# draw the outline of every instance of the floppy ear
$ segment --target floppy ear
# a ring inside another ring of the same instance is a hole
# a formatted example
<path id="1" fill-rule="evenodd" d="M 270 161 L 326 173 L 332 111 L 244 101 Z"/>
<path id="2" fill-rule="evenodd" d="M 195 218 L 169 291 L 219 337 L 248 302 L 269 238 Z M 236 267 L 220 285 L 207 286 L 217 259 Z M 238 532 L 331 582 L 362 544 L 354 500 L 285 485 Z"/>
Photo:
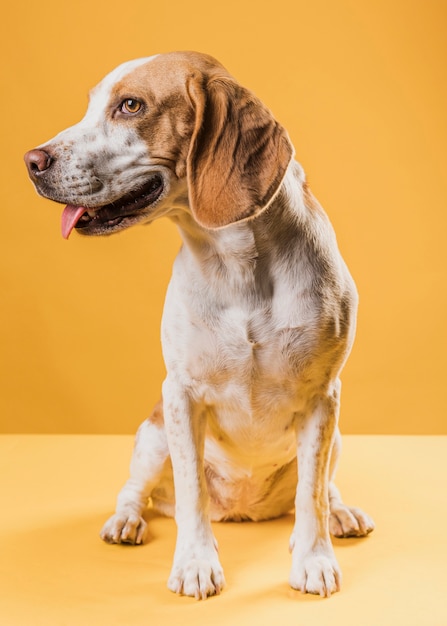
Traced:
<path id="1" fill-rule="evenodd" d="M 219 228 L 257 215 L 266 208 L 278 191 L 293 153 L 293 148 L 286 132 L 276 121 L 269 110 L 248 90 L 244 88 L 229 76 L 212 77 L 205 85 L 195 82 L 189 85 L 189 93 L 196 110 L 195 126 L 187 159 L 187 175 L 191 210 L 197 222 L 208 229 Z"/>

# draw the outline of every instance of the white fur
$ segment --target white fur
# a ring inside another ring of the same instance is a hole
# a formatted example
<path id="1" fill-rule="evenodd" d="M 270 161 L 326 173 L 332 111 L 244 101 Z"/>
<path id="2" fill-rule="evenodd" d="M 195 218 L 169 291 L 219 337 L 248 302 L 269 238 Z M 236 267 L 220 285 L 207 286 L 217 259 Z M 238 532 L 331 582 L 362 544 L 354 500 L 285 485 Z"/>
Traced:
<path id="1" fill-rule="evenodd" d="M 85 115 L 79 123 L 63 131 L 40 147 L 52 146 L 52 155 L 58 162 L 63 163 L 63 168 L 52 167 L 53 183 L 63 189 L 63 197 L 54 199 L 70 204 L 77 204 L 87 207 L 93 207 L 108 203 L 122 196 L 129 188 L 139 184 L 144 184 L 153 168 L 145 143 L 133 130 L 125 126 L 115 124 L 107 117 L 107 107 L 113 86 L 136 68 L 153 60 L 155 56 L 127 62 L 119 66 L 104 78 L 90 93 L 89 104 Z M 82 150 L 78 149 L 82 144 Z"/>

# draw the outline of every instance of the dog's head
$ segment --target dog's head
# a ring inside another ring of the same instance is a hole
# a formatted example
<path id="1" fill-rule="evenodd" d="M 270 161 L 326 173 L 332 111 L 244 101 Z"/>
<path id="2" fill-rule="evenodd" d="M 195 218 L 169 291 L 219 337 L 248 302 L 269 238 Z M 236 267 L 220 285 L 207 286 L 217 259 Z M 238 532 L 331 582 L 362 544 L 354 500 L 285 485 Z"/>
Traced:
<path id="1" fill-rule="evenodd" d="M 62 132 L 50 141 L 27 153 L 25 159 L 30 176 L 40 194 L 57 202 L 67 204 L 62 217 L 63 236 L 68 237 L 73 228 L 85 235 L 108 234 L 122 230 L 136 223 L 149 222 L 160 216 L 187 210 L 205 228 L 218 228 L 256 216 L 268 206 L 278 191 L 294 151 L 287 134 L 264 105 L 251 92 L 244 88 L 213 58 L 199 53 L 185 52 L 166 54 L 125 63 L 114 70 L 92 90 L 86 115 L 79 123 Z"/>

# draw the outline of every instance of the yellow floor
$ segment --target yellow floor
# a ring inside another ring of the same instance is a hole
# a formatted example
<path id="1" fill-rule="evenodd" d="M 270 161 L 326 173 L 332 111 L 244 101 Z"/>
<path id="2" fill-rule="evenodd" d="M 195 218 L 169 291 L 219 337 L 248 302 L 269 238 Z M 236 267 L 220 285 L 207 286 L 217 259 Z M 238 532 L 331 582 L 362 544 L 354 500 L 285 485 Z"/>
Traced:
<path id="1" fill-rule="evenodd" d="M 334 540 L 335 550 L 344 575 L 342 590 L 327 600 L 290 591 L 287 582 L 290 559 L 287 547 L 293 521 L 291 516 L 268 523 L 216 524 L 215 529 L 228 586 L 221 596 L 201 602 L 172 594 L 165 588 L 174 546 L 175 528 L 173 520 L 156 516 L 150 523 L 152 541 L 140 547 L 106 545 L 97 537 L 102 524 L 113 509 L 116 492 L 126 478 L 132 445 L 132 436 L 0 436 L 0 496 L 2 507 L 0 522 L 0 626 L 128 626 L 139 625 L 214 626 L 227 625 L 380 626 L 447 626 L 447 437 L 346 436 L 337 482 L 348 503 L 362 506 L 376 521 L 377 528 L 368 539 Z"/>

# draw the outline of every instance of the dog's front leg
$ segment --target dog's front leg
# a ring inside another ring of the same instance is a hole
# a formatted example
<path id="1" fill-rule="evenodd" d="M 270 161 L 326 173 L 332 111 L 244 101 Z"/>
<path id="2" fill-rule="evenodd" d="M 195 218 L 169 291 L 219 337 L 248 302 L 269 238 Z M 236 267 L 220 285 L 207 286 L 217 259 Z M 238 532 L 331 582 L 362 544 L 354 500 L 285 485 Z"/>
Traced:
<path id="1" fill-rule="evenodd" d="M 219 561 L 216 541 L 213 535 L 208 512 L 208 498 L 203 463 L 204 440 L 206 424 L 206 415 L 203 407 L 196 406 L 186 392 L 168 377 L 163 386 L 165 425 L 174 474 L 176 505 L 177 540 L 172 570 L 168 582 L 168 588 L 177 593 L 204 599 L 208 596 L 218 594 L 225 584 L 222 568 Z"/>
<path id="2" fill-rule="evenodd" d="M 329 596 L 334 592 L 339 590 L 341 575 L 331 542 L 329 532 L 329 503 L 328 490 L 330 454 L 333 445 L 338 413 L 338 395 L 339 389 L 337 384 L 333 394 L 318 399 L 314 411 L 297 424 L 298 452 L 298 484 L 296 496 L 296 520 L 290 543 L 292 554 L 292 566 L 289 582 L 293 588 L 306 592 Z"/>

